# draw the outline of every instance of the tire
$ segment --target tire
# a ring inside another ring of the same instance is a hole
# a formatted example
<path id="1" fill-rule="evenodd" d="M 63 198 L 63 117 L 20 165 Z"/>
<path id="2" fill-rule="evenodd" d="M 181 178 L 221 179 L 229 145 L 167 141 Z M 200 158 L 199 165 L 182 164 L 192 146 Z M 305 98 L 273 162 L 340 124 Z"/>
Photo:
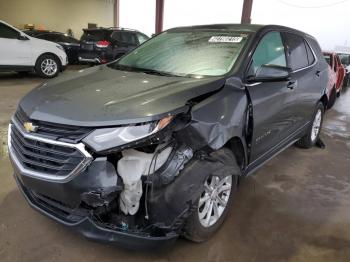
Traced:
<path id="1" fill-rule="evenodd" d="M 335 87 L 334 87 L 331 92 L 328 104 L 327 105 L 327 109 L 331 109 L 334 105 L 337 97 L 337 93 Z"/>
<path id="2" fill-rule="evenodd" d="M 313 147 L 316 143 L 319 138 L 322 126 L 324 114 L 324 105 L 320 102 L 319 102 L 316 107 L 313 116 L 310 127 L 309 127 L 306 135 L 299 140 L 296 144 L 298 147 L 307 149 Z"/>
<path id="3" fill-rule="evenodd" d="M 53 78 L 57 76 L 61 70 L 61 65 L 59 59 L 52 55 L 48 54 L 47 55 L 43 55 L 39 57 L 36 63 L 35 67 L 35 71 L 40 77 L 45 78 Z"/>
<path id="4" fill-rule="evenodd" d="M 341 91 L 338 91 L 336 96 L 338 97 L 336 98 L 339 98 L 341 94 Z"/>
<path id="5" fill-rule="evenodd" d="M 232 175 L 224 178 L 220 178 L 220 182 L 226 179 L 228 183 L 231 182 L 231 189 L 228 195 L 225 190 L 226 195 L 222 194 L 221 196 L 223 200 L 226 196 L 227 198 L 226 205 L 223 207 L 217 201 L 216 207 L 221 208 L 224 208 L 216 221 L 213 219 L 209 219 L 211 224 L 205 226 L 203 225 L 204 221 L 207 216 L 204 216 L 201 220 L 200 217 L 201 214 L 205 213 L 206 204 L 201 205 L 199 202 L 207 193 L 207 190 L 204 189 L 203 193 L 197 201 L 198 208 L 194 210 L 187 220 L 185 225 L 184 230 L 183 236 L 187 239 L 194 242 L 200 243 L 208 240 L 211 236 L 215 234 L 223 223 L 229 211 L 233 198 L 234 193 L 237 189 L 237 182 L 238 176 Z M 205 183 L 216 179 L 212 176 L 207 179 Z M 211 214 L 214 215 L 215 209 L 214 205 L 212 205 L 213 210 Z M 220 209 L 216 209 L 218 213 Z"/>
<path id="6" fill-rule="evenodd" d="M 345 75 L 343 82 L 343 87 L 347 87 L 349 83 L 349 77 L 350 73 L 349 73 Z"/>
<path id="7" fill-rule="evenodd" d="M 17 74 L 22 77 L 24 77 L 28 76 L 30 72 L 28 71 L 18 71 Z"/>

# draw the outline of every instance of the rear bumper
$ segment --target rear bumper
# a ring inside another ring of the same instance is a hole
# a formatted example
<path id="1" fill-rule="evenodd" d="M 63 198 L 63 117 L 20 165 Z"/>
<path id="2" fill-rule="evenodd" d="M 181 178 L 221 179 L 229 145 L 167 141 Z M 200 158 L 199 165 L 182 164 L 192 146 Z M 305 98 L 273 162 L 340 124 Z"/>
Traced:
<path id="1" fill-rule="evenodd" d="M 108 50 L 98 51 L 99 50 L 96 50 L 92 51 L 80 51 L 78 54 L 78 59 L 80 63 L 90 63 L 101 64 L 106 63 L 112 61 L 114 56 L 112 51 Z"/>
<path id="2" fill-rule="evenodd" d="M 100 58 L 86 58 L 79 56 L 78 58 L 79 62 L 84 63 L 92 63 L 101 64 L 101 62 Z"/>
<path id="3" fill-rule="evenodd" d="M 48 217 L 66 226 L 88 239 L 100 242 L 116 244 L 115 245 L 130 249 L 138 249 L 149 250 L 164 247 L 172 244 L 179 236 L 175 233 L 169 233 L 165 236 L 159 237 L 155 237 L 144 235 L 132 234 L 132 233 L 114 230 L 100 226 L 89 217 L 85 216 L 78 220 L 73 222 L 58 216 L 53 209 L 48 206 L 41 203 L 31 192 L 31 191 L 24 187 L 16 174 L 14 176 L 17 184 L 20 190 L 31 207 Z"/>

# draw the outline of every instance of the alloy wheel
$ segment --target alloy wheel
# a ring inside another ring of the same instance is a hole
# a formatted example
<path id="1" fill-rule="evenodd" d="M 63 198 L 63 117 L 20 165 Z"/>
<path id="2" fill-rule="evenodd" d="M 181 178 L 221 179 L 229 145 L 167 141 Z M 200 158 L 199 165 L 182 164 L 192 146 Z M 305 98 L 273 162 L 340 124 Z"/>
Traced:
<path id="1" fill-rule="evenodd" d="M 201 195 L 199 200 L 198 211 L 199 221 L 203 227 L 209 227 L 215 224 L 219 220 L 223 213 L 228 203 L 232 187 L 232 176 L 228 176 L 224 178 L 220 178 L 216 176 L 211 176 L 205 181 L 204 186 L 204 191 Z"/>
<path id="2" fill-rule="evenodd" d="M 48 59 L 44 59 L 41 64 L 41 70 L 44 74 L 48 76 L 52 76 L 55 75 L 58 69 L 57 62 L 54 60 L 50 58 L 46 58 Z"/>
<path id="3" fill-rule="evenodd" d="M 321 109 L 318 109 L 313 122 L 311 133 L 311 140 L 314 141 L 316 140 L 319 134 L 321 126 L 322 118 L 322 113 Z"/>

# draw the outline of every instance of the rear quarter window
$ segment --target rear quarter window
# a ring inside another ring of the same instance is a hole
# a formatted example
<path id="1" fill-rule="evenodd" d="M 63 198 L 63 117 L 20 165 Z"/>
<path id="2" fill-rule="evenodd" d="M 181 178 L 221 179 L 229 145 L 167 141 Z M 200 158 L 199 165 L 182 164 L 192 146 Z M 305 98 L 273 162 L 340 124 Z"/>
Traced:
<path id="1" fill-rule="evenodd" d="M 138 44 L 138 40 L 136 37 L 135 33 L 131 32 L 120 31 L 116 31 L 111 34 L 111 38 L 115 40 L 120 43 L 131 45 L 136 45 Z"/>

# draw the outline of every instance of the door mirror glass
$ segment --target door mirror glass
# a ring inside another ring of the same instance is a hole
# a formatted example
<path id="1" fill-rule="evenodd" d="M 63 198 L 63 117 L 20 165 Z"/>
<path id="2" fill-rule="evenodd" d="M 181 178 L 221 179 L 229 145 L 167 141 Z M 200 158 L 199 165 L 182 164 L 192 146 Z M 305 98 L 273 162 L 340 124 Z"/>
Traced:
<path id="1" fill-rule="evenodd" d="M 256 76 L 251 76 L 246 79 L 250 82 L 266 82 L 281 81 L 285 81 L 289 79 L 290 75 L 291 69 L 286 67 L 274 65 L 263 65 L 261 66 L 260 66 L 255 75 Z"/>

